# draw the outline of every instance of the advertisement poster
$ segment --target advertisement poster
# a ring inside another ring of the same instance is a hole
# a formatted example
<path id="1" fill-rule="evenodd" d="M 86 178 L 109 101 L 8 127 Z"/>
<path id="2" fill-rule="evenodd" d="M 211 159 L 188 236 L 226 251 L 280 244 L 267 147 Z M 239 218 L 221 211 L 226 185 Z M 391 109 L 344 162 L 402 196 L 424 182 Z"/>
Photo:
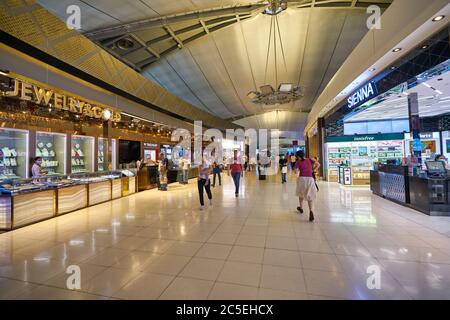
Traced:
<path id="1" fill-rule="evenodd" d="M 445 152 L 450 153 L 450 140 L 446 140 L 446 149 L 447 151 Z"/>

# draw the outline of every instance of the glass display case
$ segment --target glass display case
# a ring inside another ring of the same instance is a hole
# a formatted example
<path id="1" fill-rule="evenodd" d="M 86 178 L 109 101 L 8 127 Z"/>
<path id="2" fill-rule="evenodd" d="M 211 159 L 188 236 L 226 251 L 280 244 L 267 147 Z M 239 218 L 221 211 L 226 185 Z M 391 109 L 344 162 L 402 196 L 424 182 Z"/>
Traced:
<path id="1" fill-rule="evenodd" d="M 333 142 L 326 145 L 328 181 L 333 182 L 339 182 L 339 166 L 344 165 L 351 168 L 351 184 L 356 185 L 370 185 L 370 171 L 373 170 L 375 162 L 384 164 L 391 163 L 400 164 L 404 156 L 404 140 L 376 140 L 374 141 Z"/>
<path id="2" fill-rule="evenodd" d="M 65 134 L 42 132 L 36 132 L 36 156 L 42 157 L 42 169 L 47 172 L 47 175 L 65 175 L 67 171 L 66 162 L 67 137 Z"/>
<path id="3" fill-rule="evenodd" d="M 87 136 L 80 136 L 72 135 L 71 152 L 71 161 L 72 173 L 86 173 L 94 171 L 94 138 Z"/>
<path id="4" fill-rule="evenodd" d="M 29 174 L 28 138 L 29 134 L 28 131 L 15 129 L 8 129 L 2 128 L 0 131 L 0 179 L 9 179 L 27 178 Z"/>

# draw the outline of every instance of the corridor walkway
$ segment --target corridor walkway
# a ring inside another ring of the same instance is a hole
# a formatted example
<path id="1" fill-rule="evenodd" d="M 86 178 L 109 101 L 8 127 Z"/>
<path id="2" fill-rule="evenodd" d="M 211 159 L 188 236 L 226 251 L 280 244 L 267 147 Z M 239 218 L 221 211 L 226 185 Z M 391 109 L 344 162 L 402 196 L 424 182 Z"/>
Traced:
<path id="1" fill-rule="evenodd" d="M 224 184 L 213 190 L 213 205 L 200 212 L 196 179 L 184 186 L 177 184 L 170 185 L 168 193 L 151 190 L 62 216 L 11 232 L 0 234 L 0 299 L 256 299 L 450 299 L 450 218 L 430 217 L 394 204 L 371 194 L 368 189 L 343 189 L 333 183 L 321 183 L 315 223 L 307 222 L 308 214 L 300 215 L 296 213 L 295 176 L 290 176 L 286 185 L 280 185 L 278 177 L 272 177 L 266 181 L 258 181 L 252 173 L 246 173 L 239 198 L 235 198 L 231 179 L 225 175 Z M 76 265 L 81 267 L 81 290 L 68 291 L 66 267 Z M 380 269 L 381 289 L 368 289 L 367 282 L 369 265 Z"/>

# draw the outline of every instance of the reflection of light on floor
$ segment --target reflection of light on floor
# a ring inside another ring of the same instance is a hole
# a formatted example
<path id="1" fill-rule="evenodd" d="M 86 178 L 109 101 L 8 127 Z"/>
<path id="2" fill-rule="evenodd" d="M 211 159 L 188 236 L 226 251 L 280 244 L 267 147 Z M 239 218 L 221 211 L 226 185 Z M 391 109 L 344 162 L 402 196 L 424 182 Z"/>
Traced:
<path id="1" fill-rule="evenodd" d="M 331 222 L 343 222 L 360 224 L 369 225 L 375 225 L 377 224 L 377 220 L 374 216 L 370 215 L 366 215 L 356 214 L 350 211 L 347 213 L 332 213 L 331 216 Z"/>
<path id="2" fill-rule="evenodd" d="M 112 226 L 119 226 L 122 224 L 118 221 L 114 221 L 113 223 L 112 221 Z"/>
<path id="3" fill-rule="evenodd" d="M 33 260 L 37 262 L 48 262 L 51 260 L 47 257 L 34 257 Z"/>
<path id="4" fill-rule="evenodd" d="M 96 232 L 102 233 L 106 233 L 110 230 L 103 228 L 98 228 L 97 227 Z"/>
<path id="5" fill-rule="evenodd" d="M 69 243 L 70 246 L 74 246 L 83 245 L 84 243 L 84 241 L 82 240 L 70 240 Z"/>
<path id="6" fill-rule="evenodd" d="M 128 214 L 125 216 L 127 220 L 134 220 L 135 218 L 135 216 L 131 214 Z"/>

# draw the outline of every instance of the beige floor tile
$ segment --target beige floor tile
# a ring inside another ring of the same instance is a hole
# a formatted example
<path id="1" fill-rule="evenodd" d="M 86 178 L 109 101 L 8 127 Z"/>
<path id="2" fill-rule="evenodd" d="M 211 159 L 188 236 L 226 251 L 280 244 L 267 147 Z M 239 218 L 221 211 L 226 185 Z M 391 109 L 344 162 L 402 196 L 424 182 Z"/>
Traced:
<path id="1" fill-rule="evenodd" d="M 200 258 L 192 258 L 192 259 L 179 275 L 179 276 L 184 277 L 195 278 L 204 280 L 208 280 L 215 281 L 217 278 L 225 262 L 223 260 Z"/>
<path id="2" fill-rule="evenodd" d="M 14 299 L 19 296 L 25 292 L 29 292 L 38 287 L 38 285 L 27 282 L 16 280 L 4 278 L 0 278 L 0 300 L 5 300 Z"/>
<path id="3" fill-rule="evenodd" d="M 86 291 L 89 283 L 94 277 L 107 270 L 107 267 L 95 265 L 85 264 L 78 265 L 80 269 L 80 273 L 81 287 L 79 290 Z M 60 288 L 64 289 L 68 289 L 68 283 L 69 277 L 75 273 L 68 273 L 64 272 L 59 274 L 45 282 L 45 286 L 51 286 Z"/>
<path id="4" fill-rule="evenodd" d="M 232 248 L 233 247 L 229 245 L 213 244 L 205 243 L 199 250 L 196 255 L 196 257 L 208 258 L 213 259 L 219 259 L 223 260 L 227 259 L 228 255 L 229 255 Z"/>
<path id="5" fill-rule="evenodd" d="M 265 249 L 264 254 L 264 258 L 263 263 L 269 265 L 289 267 L 297 268 L 301 268 L 301 263 L 300 256 L 299 252 L 295 251 L 275 249 Z"/>
<path id="6" fill-rule="evenodd" d="M 149 239 L 147 242 L 137 248 L 137 250 L 142 251 L 147 251 L 162 254 L 166 252 L 175 242 L 174 240 L 169 240 L 153 239 Z"/>
<path id="7" fill-rule="evenodd" d="M 299 251 L 305 252 L 320 253 L 324 253 L 330 254 L 334 253 L 328 241 L 319 239 L 309 239 L 299 238 L 298 240 L 297 238 L 297 243 Z"/>
<path id="8" fill-rule="evenodd" d="M 110 297 L 129 281 L 136 277 L 139 273 L 135 271 L 123 269 L 112 268 L 108 268 L 96 276 L 88 283 L 87 288 L 88 293 L 100 295 Z"/>
<path id="9" fill-rule="evenodd" d="M 47 286 L 40 286 L 26 293 L 19 296 L 18 299 L 23 300 L 102 300 L 106 299 L 106 297 L 90 294 L 83 292 L 76 291 Z"/>
<path id="10" fill-rule="evenodd" d="M 195 255 L 202 246 L 203 244 L 200 242 L 195 242 L 175 241 L 173 245 L 169 247 L 166 251 L 167 254 L 186 256 L 191 257 Z"/>
<path id="11" fill-rule="evenodd" d="M 360 299 L 360 297 L 357 293 L 352 286 L 350 281 L 346 278 L 345 274 L 341 273 L 325 271 L 311 270 L 304 270 L 304 274 L 306 283 L 307 293 L 313 295 L 322 296 L 331 298 L 346 299 Z"/>
<path id="12" fill-rule="evenodd" d="M 253 287 L 234 284 L 226 283 L 216 282 L 210 294 L 208 299 L 213 300 L 256 300 L 258 295 L 258 287 Z"/>
<path id="13" fill-rule="evenodd" d="M 269 236 L 268 235 L 266 242 L 266 247 L 269 248 L 277 249 L 292 250 L 296 251 L 298 250 L 297 243 L 296 239 L 291 237 L 290 237 Z"/>
<path id="14" fill-rule="evenodd" d="M 210 243 L 220 244 L 233 245 L 236 241 L 238 237 L 238 234 L 234 233 L 228 233 L 216 232 L 209 238 L 207 242 Z"/>
<path id="15" fill-rule="evenodd" d="M 257 287 L 260 281 L 261 265 L 259 264 L 246 263 L 240 262 L 229 261 L 225 263 L 225 264 L 217 280 L 217 281 L 244 285 Z"/>
<path id="16" fill-rule="evenodd" d="M 174 277 L 166 275 L 145 273 L 141 273 L 141 274 L 126 284 L 119 290 L 114 293 L 113 296 L 115 298 L 131 300 L 153 300 L 158 298 L 164 291 L 168 286 Z"/>
<path id="17" fill-rule="evenodd" d="M 145 269 L 152 261 L 162 256 L 159 254 L 147 251 L 133 251 L 120 258 L 117 263 L 111 267 L 122 269 L 126 269 L 136 271 L 141 271 Z"/>
<path id="18" fill-rule="evenodd" d="M 143 267 L 142 272 L 159 273 L 157 274 L 175 275 L 179 274 L 181 270 L 185 267 L 190 260 L 190 257 L 173 255 L 166 254 L 155 258 L 144 268 Z"/>
<path id="19" fill-rule="evenodd" d="M 112 246 L 115 248 L 131 251 L 136 249 L 148 242 L 147 238 L 137 237 L 132 236 L 125 239 L 121 240 Z"/>
<path id="20" fill-rule="evenodd" d="M 337 258 L 334 254 L 326 254 L 316 253 L 302 252 L 301 255 L 302 267 L 305 269 L 321 270 L 326 271 L 339 272 L 343 271 L 341 266 Z"/>
<path id="21" fill-rule="evenodd" d="M 263 288 L 259 288 L 258 293 L 258 299 L 263 300 L 308 300 L 309 298 L 307 294 L 306 293 L 298 292 L 294 292 L 279 290 L 267 289 Z"/>
<path id="22" fill-rule="evenodd" d="M 173 281 L 160 297 L 160 299 L 169 300 L 206 300 L 212 288 L 213 288 L 214 282 L 212 281 L 203 280 L 188 278 L 176 277 Z"/>
<path id="23" fill-rule="evenodd" d="M 259 247 L 264 248 L 266 243 L 266 237 L 261 235 L 252 235 L 240 234 L 235 244 L 236 245 L 242 246 L 246 246 Z"/>
<path id="24" fill-rule="evenodd" d="M 228 260 L 233 261 L 243 262 L 254 263 L 262 263 L 264 254 L 264 248 L 250 247 L 238 246 L 234 246 L 228 258 Z"/>
<path id="25" fill-rule="evenodd" d="M 260 287 L 262 288 L 269 289 L 280 290 L 294 292 L 306 292 L 305 282 L 302 270 L 297 268 L 291 268 L 276 266 L 264 265 L 262 271 Z"/>

